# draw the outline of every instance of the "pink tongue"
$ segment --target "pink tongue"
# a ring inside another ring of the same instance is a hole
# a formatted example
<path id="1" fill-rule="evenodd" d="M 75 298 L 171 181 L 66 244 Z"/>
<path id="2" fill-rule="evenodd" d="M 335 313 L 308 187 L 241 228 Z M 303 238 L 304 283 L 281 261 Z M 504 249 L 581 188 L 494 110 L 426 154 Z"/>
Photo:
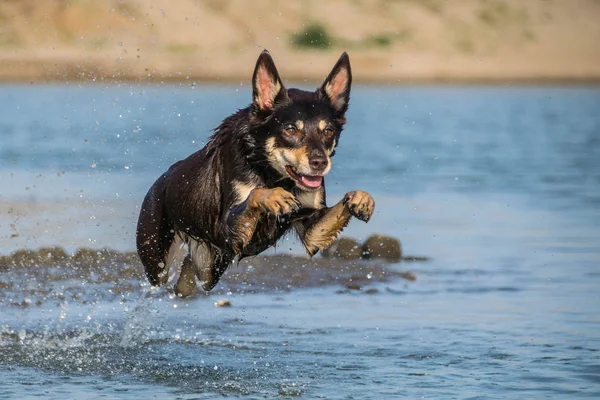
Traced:
<path id="1" fill-rule="evenodd" d="M 304 185 L 310 188 L 316 188 L 322 185 L 323 177 L 319 176 L 313 176 L 315 177 L 308 176 L 304 176 L 304 175 L 300 177 L 300 182 Z"/>

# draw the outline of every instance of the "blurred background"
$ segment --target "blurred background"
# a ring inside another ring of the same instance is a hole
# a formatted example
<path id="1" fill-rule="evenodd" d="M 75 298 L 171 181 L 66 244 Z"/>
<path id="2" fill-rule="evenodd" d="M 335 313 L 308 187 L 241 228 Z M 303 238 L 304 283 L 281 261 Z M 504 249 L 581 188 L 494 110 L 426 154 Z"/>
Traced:
<path id="1" fill-rule="evenodd" d="M 434 81 L 529 81 L 558 80 L 568 81 L 600 79 L 600 24 L 600 4 L 595 0 L 463 0 L 456 2 L 440 0 L 307 0 L 250 2 L 242 0 L 172 1 L 162 0 L 79 0 L 65 1 L 5 0 L 0 5 L 0 80 L 10 81 L 121 80 L 152 81 L 173 80 L 246 81 L 258 53 L 266 47 L 285 68 L 288 80 L 321 79 L 322 72 L 330 65 L 333 55 L 347 49 L 351 54 L 356 78 L 365 81 L 395 82 Z"/>
<path id="2" fill-rule="evenodd" d="M 0 398 L 229 398 L 434 398 L 445 399 L 600 398 L 600 0 L 397 0 L 295 1 L 5 0 L 0 1 L 0 382 Z M 292 234 L 266 253 L 277 257 L 253 258 L 228 270 L 214 292 L 180 300 L 168 289 L 150 290 L 135 251 L 135 230 L 140 204 L 149 187 L 171 164 L 200 149 L 222 119 L 251 102 L 250 78 L 259 53 L 269 48 L 286 86 L 313 90 L 326 77 L 343 50 L 350 54 L 354 78 L 348 118 L 326 185 L 329 205 L 352 189 L 368 190 L 378 203 L 369 224 L 354 220 L 343 233 L 362 243 L 375 232 L 399 238 L 405 255 L 423 256 L 424 262 L 309 259 Z M 227 301 L 230 307 L 215 307 L 215 295 Z"/>

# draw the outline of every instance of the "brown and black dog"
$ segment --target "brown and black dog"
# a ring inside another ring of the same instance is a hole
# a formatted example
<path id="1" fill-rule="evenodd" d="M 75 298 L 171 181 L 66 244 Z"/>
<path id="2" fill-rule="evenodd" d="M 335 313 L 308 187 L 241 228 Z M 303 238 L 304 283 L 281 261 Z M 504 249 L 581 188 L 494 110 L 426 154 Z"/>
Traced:
<path id="1" fill-rule="evenodd" d="M 151 285 L 166 284 L 170 265 L 178 252 L 187 246 L 187 252 L 175 290 L 178 295 L 187 296 L 195 290 L 195 276 L 206 290 L 211 290 L 234 259 L 258 254 L 272 246 L 287 232 L 295 230 L 310 256 L 328 247 L 353 216 L 367 222 L 374 212 L 375 202 L 367 192 L 357 191 L 348 192 L 334 207 L 326 207 L 324 177 L 330 171 L 331 161 L 346 119 L 352 77 L 349 58 L 346 53 L 342 54 L 324 83 L 314 92 L 284 88 L 270 53 L 264 50 L 259 57 L 252 77 L 253 100 L 251 105 L 238 111 L 224 120 L 204 148 L 171 166 L 151 187 L 142 204 L 137 230 L 137 248 Z"/>

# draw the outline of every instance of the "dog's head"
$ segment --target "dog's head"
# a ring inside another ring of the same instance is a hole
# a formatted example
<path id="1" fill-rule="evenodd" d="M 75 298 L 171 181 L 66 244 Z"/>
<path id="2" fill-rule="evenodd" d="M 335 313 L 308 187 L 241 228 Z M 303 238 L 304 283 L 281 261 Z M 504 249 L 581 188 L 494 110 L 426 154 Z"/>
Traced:
<path id="1" fill-rule="evenodd" d="M 253 103 L 251 109 L 252 119 L 261 138 L 266 158 L 271 167 L 283 178 L 291 178 L 298 188 L 305 191 L 318 190 L 323 184 L 323 177 L 331 170 L 331 158 L 334 154 L 345 120 L 345 113 L 348 107 L 351 83 L 351 69 L 348 55 L 343 53 L 322 85 L 314 92 L 285 88 L 269 53 L 265 49 L 258 58 L 253 77 Z"/>

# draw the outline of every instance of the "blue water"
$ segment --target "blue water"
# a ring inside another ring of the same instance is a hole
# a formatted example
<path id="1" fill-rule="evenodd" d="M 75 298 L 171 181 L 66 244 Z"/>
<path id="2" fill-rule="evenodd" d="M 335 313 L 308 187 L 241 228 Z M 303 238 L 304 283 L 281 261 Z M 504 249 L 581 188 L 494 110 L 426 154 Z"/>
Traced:
<path id="1" fill-rule="evenodd" d="M 330 204 L 352 189 L 369 190 L 377 202 L 377 212 L 369 224 L 354 220 L 345 233 L 362 240 L 375 231 L 399 237 L 406 253 L 430 256 L 431 262 L 393 266 L 414 272 L 418 280 L 374 283 L 375 294 L 342 290 L 339 281 L 324 287 L 276 292 L 230 293 L 231 308 L 215 308 L 213 296 L 178 301 L 165 294 L 149 294 L 142 280 L 135 292 L 103 295 L 100 282 L 42 282 L 57 292 L 78 286 L 87 302 L 40 295 L 31 281 L 30 306 L 21 308 L 8 294 L 0 299 L 0 398 L 46 397 L 51 398 L 238 398 L 300 397 L 305 398 L 600 398 L 600 137 L 600 88 L 564 87 L 355 86 L 353 90 L 348 120 L 327 184 Z M 0 253 L 7 254 L 17 249 L 59 245 L 71 251 L 83 246 L 132 251 L 139 203 L 155 178 L 171 164 L 200 148 L 221 119 L 250 100 L 249 86 L 150 86 L 5 85 L 0 88 Z M 299 244 L 287 239 L 276 251 L 302 253 Z M 0 273 L 0 281 L 9 281 L 14 275 Z"/>

